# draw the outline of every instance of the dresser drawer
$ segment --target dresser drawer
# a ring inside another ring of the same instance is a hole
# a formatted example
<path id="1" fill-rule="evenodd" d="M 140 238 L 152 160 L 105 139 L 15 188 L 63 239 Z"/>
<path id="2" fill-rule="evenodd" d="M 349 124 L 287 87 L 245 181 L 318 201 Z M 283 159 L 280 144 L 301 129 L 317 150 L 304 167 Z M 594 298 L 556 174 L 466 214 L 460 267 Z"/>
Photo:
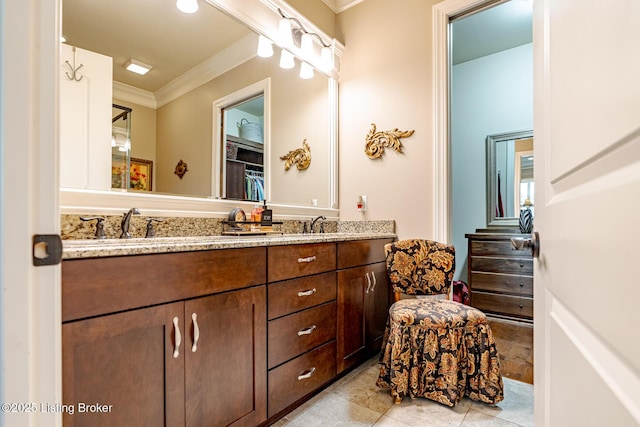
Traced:
<path id="1" fill-rule="evenodd" d="M 366 240 L 339 242 L 337 247 L 338 255 L 338 269 L 343 269 L 352 267 L 380 262 L 385 260 L 384 249 L 384 245 L 393 241 L 392 239 L 376 239 L 372 240 Z"/>
<path id="2" fill-rule="evenodd" d="M 490 312 L 519 317 L 530 319 L 533 317 L 533 299 L 531 298 L 496 294 L 481 292 L 472 292 L 471 306 L 486 312 Z"/>
<path id="3" fill-rule="evenodd" d="M 336 299 L 336 271 L 331 272 L 273 283 L 268 285 L 268 320 L 286 315 Z"/>
<path id="4" fill-rule="evenodd" d="M 471 275 L 472 291 L 487 291 L 528 296 L 533 296 L 533 276 L 524 276 L 492 273 L 472 272 Z"/>
<path id="5" fill-rule="evenodd" d="M 484 272 L 500 273 L 522 275 L 533 275 L 533 263 L 532 259 L 516 258 L 499 258 L 479 256 L 472 256 L 470 259 L 470 267 L 473 272 L 479 271 Z"/>
<path id="6" fill-rule="evenodd" d="M 335 270 L 336 268 L 336 243 L 316 243 L 314 244 L 301 244 L 282 246 L 275 246 L 267 248 L 268 281 L 271 282 L 277 281 Z"/>
<path id="7" fill-rule="evenodd" d="M 268 388 L 269 392 L 268 407 L 268 417 L 273 416 L 301 398 L 314 391 L 336 376 L 336 342 L 332 341 L 322 346 L 270 371 L 268 375 Z"/>
<path id="8" fill-rule="evenodd" d="M 272 368 L 307 351 L 331 340 L 335 340 L 336 334 L 336 301 L 328 303 L 268 322 L 268 367 Z"/>
<path id="9" fill-rule="evenodd" d="M 483 255 L 488 256 L 492 255 L 499 256 L 522 257 L 530 257 L 530 250 L 517 250 L 512 247 L 511 243 L 510 240 L 493 241 L 470 241 L 470 255 Z"/>

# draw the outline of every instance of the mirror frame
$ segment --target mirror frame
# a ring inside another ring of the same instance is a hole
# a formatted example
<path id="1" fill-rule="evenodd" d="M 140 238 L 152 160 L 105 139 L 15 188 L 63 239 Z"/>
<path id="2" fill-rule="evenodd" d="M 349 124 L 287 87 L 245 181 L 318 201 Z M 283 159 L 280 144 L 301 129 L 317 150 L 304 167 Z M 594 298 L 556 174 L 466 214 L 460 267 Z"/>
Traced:
<path id="1" fill-rule="evenodd" d="M 128 192 L 124 190 L 98 190 L 69 188 L 61 187 L 60 192 L 60 214 L 84 214 L 119 215 L 133 207 L 140 208 L 145 216 L 184 217 L 203 217 L 224 218 L 233 207 L 240 207 L 248 211 L 256 203 L 234 200 L 217 199 L 213 196 L 207 198 L 148 193 Z M 244 1 L 224 0 L 203 0 L 211 5 L 228 14 L 254 31 L 273 40 L 278 40 L 279 8 L 287 15 L 298 19 L 308 31 L 316 33 L 325 39 L 333 42 L 337 65 L 344 50 L 344 45 L 332 38 L 282 0 L 263 0 L 256 4 Z M 337 69 L 330 72 L 322 72 L 315 63 L 317 71 L 328 76 L 329 98 L 329 133 L 330 139 L 329 206 L 325 207 L 284 204 L 275 203 L 270 200 L 266 201 L 280 219 L 306 219 L 313 216 L 322 215 L 333 221 L 339 219 L 337 170 L 338 162 L 337 148 L 338 128 L 338 96 Z M 300 52 L 294 51 L 298 57 Z"/>
<path id="2" fill-rule="evenodd" d="M 500 218 L 495 216 L 495 207 L 493 202 L 497 199 L 496 183 L 496 152 L 495 148 L 497 142 L 529 138 L 533 138 L 533 130 L 522 131 L 488 135 L 486 139 L 486 191 L 487 227 L 494 228 L 511 228 L 519 226 L 519 217 L 506 217 Z"/>

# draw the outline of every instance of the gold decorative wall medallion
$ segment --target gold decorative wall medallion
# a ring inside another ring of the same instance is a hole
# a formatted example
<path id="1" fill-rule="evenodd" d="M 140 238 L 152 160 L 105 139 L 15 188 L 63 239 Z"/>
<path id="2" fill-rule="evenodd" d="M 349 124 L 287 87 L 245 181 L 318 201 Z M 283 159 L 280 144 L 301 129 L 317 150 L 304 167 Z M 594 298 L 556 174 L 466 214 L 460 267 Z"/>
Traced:
<path id="1" fill-rule="evenodd" d="M 399 138 L 404 138 L 413 135 L 414 130 L 406 131 L 399 131 L 397 127 L 390 131 L 380 131 L 376 132 L 376 125 L 372 122 L 372 127 L 366 137 L 366 141 L 365 152 L 368 157 L 372 159 L 379 159 L 384 153 L 385 147 L 389 147 L 398 152 L 402 152 L 402 144 Z"/>
<path id="2" fill-rule="evenodd" d="M 296 164 L 297 170 L 302 170 L 306 169 L 310 166 L 311 158 L 310 148 L 305 139 L 303 142 L 303 146 L 304 147 L 289 151 L 286 155 L 280 157 L 281 160 L 286 160 L 285 165 L 285 170 L 288 171 L 292 164 Z"/>
<path id="3" fill-rule="evenodd" d="M 174 172 L 181 180 L 188 170 L 187 165 L 187 163 L 182 160 L 180 160 L 176 166 Z"/>

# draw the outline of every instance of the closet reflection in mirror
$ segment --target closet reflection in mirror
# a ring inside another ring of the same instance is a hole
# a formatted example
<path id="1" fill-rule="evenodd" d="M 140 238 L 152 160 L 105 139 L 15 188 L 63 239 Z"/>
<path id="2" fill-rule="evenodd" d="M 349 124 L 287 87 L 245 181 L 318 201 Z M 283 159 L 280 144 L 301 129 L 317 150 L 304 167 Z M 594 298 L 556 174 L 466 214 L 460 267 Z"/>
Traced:
<path id="1" fill-rule="evenodd" d="M 487 226 L 509 227 L 517 226 L 521 209 L 529 206 L 533 211 L 534 197 L 533 169 L 534 165 L 533 148 L 533 131 L 528 131 L 517 132 L 489 135 L 487 139 Z"/>
<path id="2" fill-rule="evenodd" d="M 223 185 L 225 189 L 224 198 L 257 201 L 265 200 L 264 151 L 264 139 L 263 135 L 264 121 L 264 93 L 252 98 L 229 106 L 222 109 L 223 123 L 223 129 L 222 133 L 225 137 L 225 149 L 222 154 L 223 164 Z"/>

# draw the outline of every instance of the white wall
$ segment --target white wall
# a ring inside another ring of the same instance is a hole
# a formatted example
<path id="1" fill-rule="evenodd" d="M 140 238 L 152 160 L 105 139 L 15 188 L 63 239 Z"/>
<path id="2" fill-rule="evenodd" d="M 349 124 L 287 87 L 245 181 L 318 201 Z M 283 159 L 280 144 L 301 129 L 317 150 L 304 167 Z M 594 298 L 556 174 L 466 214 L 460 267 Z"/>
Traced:
<path id="1" fill-rule="evenodd" d="M 453 66 L 452 79 L 451 128 L 452 163 L 452 222 L 453 242 L 456 248 L 456 277 L 466 280 L 467 242 L 465 234 L 486 227 L 486 135 L 533 129 L 533 67 L 532 44 L 528 44 Z"/>

